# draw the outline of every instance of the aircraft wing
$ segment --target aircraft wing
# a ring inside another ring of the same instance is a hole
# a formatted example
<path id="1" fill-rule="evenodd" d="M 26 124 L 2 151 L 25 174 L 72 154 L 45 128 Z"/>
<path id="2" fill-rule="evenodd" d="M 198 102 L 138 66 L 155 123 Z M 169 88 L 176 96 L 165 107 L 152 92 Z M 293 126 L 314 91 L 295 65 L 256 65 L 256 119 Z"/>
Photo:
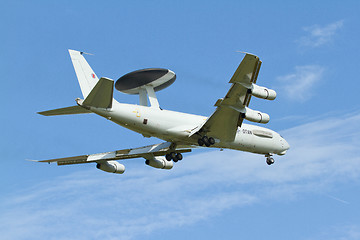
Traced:
<path id="1" fill-rule="evenodd" d="M 250 104 L 251 94 L 248 90 L 251 87 L 252 83 L 256 83 L 257 77 L 262 63 L 257 56 L 250 54 L 246 54 L 229 82 L 233 84 L 224 98 L 218 100 L 215 104 L 217 108 L 214 112 L 201 127 L 190 135 L 198 133 L 221 139 L 225 141 L 232 141 L 235 137 L 237 128 L 242 125 L 243 119 L 241 115 L 242 110 Z"/>
<path id="2" fill-rule="evenodd" d="M 156 144 L 137 148 L 120 150 L 109 152 L 87 155 L 85 155 L 70 157 L 53 159 L 36 161 L 37 162 L 45 162 L 50 163 L 55 162 L 59 165 L 66 165 L 88 163 L 95 162 L 99 163 L 100 162 L 112 160 L 118 160 L 136 158 L 141 158 L 139 157 L 147 158 L 153 156 L 163 156 L 172 151 L 174 151 L 174 146 L 177 153 L 191 152 L 191 148 L 176 148 L 171 142 L 164 142 L 162 143 Z"/>

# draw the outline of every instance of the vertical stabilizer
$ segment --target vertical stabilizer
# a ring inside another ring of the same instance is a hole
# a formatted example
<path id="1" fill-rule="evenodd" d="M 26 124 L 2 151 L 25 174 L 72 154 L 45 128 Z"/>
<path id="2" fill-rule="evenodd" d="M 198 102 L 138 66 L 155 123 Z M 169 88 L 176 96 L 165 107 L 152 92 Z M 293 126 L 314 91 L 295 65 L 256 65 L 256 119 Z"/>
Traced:
<path id="1" fill-rule="evenodd" d="M 83 56 L 83 53 L 78 51 L 72 50 L 69 49 L 69 53 L 76 73 L 81 89 L 84 98 L 86 98 L 97 83 L 99 79 L 98 78 L 87 62 Z"/>

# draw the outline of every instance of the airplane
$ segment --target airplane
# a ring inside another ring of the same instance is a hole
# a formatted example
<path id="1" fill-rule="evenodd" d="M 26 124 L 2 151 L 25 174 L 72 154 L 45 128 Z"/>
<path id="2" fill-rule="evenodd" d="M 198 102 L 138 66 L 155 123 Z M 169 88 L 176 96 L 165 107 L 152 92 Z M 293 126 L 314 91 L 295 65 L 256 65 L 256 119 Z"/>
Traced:
<path id="1" fill-rule="evenodd" d="M 252 96 L 263 99 L 272 100 L 276 99 L 276 91 L 256 85 L 258 74 L 262 63 L 258 57 L 252 54 L 246 54 L 230 80 L 231 86 L 225 97 L 217 100 L 215 104 L 216 110 L 208 117 L 161 109 L 155 93 L 169 86 L 177 79 L 175 73 L 171 70 L 160 68 L 151 68 L 138 70 L 127 74 L 119 78 L 115 84 L 113 80 L 101 76 L 100 80 L 84 58 L 84 52 L 68 50 L 74 67 L 84 99 L 77 98 L 74 106 L 39 112 L 38 113 L 45 116 L 94 113 L 121 126 L 141 134 L 145 137 L 154 137 L 164 140 L 164 142 L 152 145 L 129 149 L 118 150 L 109 152 L 37 161 L 51 163 L 55 162 L 59 165 L 65 165 L 89 163 L 96 163 L 97 168 L 106 172 L 121 174 L 125 173 L 125 166 L 117 161 L 126 159 L 145 158 L 145 164 L 155 168 L 164 169 L 171 169 L 175 163 L 183 159 L 183 153 L 191 152 L 192 149 L 205 147 L 225 149 L 231 149 L 260 154 L 266 156 L 266 163 L 271 166 L 274 162 L 273 155 L 284 155 L 290 147 L 287 141 L 277 132 L 260 126 L 243 123 L 244 120 L 260 123 L 268 123 L 270 119 L 269 115 L 249 108 L 249 103 Z M 128 94 L 139 94 L 139 105 L 120 103 L 113 98 L 114 85 L 118 91 Z"/>

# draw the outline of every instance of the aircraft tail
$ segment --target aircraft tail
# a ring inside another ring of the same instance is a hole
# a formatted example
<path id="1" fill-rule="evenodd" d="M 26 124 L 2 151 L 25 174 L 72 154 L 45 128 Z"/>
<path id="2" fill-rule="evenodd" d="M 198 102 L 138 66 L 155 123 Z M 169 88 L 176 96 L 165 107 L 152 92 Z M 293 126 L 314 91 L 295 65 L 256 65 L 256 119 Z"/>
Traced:
<path id="1" fill-rule="evenodd" d="M 40 112 L 37 113 L 45 116 L 66 115 L 74 114 L 91 113 L 90 107 L 103 108 L 112 108 L 112 103 L 117 101 L 113 97 L 113 93 L 114 81 L 110 79 L 106 78 L 101 78 L 100 81 L 83 56 L 83 52 L 68 49 L 77 76 L 84 99 L 85 100 L 79 99 L 81 98 L 76 99 L 78 106 L 74 106 L 56 109 Z"/>
<path id="2" fill-rule="evenodd" d="M 98 78 L 92 69 L 83 56 L 83 52 L 68 49 L 69 53 L 77 76 L 84 99 L 86 99 L 86 98 L 97 83 L 99 80 Z"/>
<path id="3" fill-rule="evenodd" d="M 112 108 L 112 104 L 114 100 L 113 97 L 113 91 L 114 81 L 110 79 L 106 78 L 101 78 L 96 84 L 85 99 L 85 100 L 79 99 L 81 98 L 75 99 L 79 106 L 74 106 L 56 109 L 40 112 L 37 113 L 45 116 L 68 115 L 74 114 L 91 113 L 90 107 L 103 108 Z"/>

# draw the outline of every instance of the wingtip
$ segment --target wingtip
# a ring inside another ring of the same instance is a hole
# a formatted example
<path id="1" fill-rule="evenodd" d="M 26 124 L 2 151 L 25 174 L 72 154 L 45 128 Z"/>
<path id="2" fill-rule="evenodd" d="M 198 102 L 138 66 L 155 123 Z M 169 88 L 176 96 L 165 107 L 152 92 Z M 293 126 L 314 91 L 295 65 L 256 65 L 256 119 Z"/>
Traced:
<path id="1" fill-rule="evenodd" d="M 36 162 L 40 162 L 37 160 L 29 159 L 25 159 L 25 161 Z"/>
<path id="2" fill-rule="evenodd" d="M 83 55 L 84 54 L 94 56 L 94 54 L 85 52 L 79 52 Z"/>

